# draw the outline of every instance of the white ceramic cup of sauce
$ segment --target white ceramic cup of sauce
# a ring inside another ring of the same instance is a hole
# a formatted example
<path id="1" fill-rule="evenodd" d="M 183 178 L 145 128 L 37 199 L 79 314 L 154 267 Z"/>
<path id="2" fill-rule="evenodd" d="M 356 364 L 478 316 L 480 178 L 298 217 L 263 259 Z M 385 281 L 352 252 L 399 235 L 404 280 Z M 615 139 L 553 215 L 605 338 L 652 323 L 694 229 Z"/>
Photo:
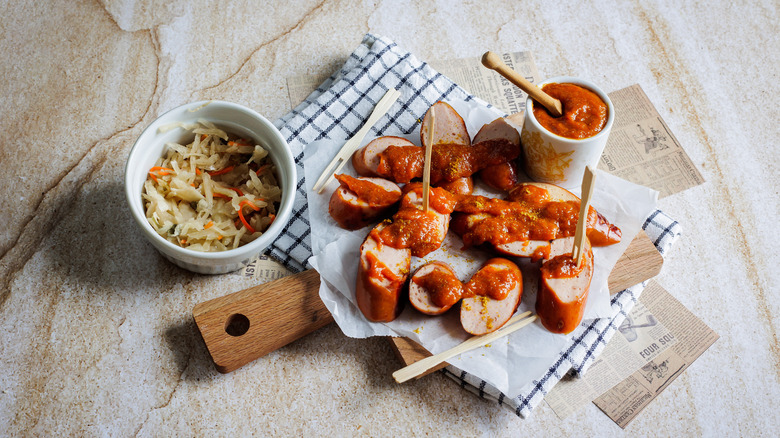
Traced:
<path id="1" fill-rule="evenodd" d="M 538 85 L 541 87 L 549 83 L 574 84 L 592 91 L 606 104 L 608 111 L 606 123 L 600 132 L 590 137 L 579 139 L 568 138 L 556 134 L 541 125 L 533 113 L 533 105 L 542 105 L 528 97 L 526 104 L 526 109 L 521 134 L 524 169 L 528 177 L 535 181 L 550 183 L 566 188 L 576 188 L 581 185 L 585 167 L 590 166 L 596 168 L 606 145 L 615 117 L 614 106 L 606 93 L 589 81 L 574 77 L 562 76 L 549 79 Z"/>

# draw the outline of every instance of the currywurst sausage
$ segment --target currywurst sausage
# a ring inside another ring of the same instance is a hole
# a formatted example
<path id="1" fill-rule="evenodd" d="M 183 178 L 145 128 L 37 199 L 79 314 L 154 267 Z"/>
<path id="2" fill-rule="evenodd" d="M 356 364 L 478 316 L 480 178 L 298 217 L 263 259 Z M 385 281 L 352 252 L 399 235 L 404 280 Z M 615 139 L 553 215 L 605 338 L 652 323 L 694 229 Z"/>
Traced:
<path id="1" fill-rule="evenodd" d="M 459 115 L 455 109 L 445 102 L 439 101 L 431 107 L 434 111 L 428 110 L 422 121 L 420 131 L 421 143 L 423 149 L 427 147 L 429 139 L 428 134 L 431 133 L 430 140 L 431 145 L 444 144 L 454 144 L 466 146 L 470 146 L 471 142 L 469 134 L 463 118 Z M 443 181 L 436 184 L 437 187 L 440 187 L 454 194 L 471 194 L 473 191 L 473 179 L 469 176 L 465 176 L 452 181 Z M 430 124 L 433 124 L 433 130 L 429 131 Z M 435 113 L 435 117 L 431 116 Z"/>
<path id="2" fill-rule="evenodd" d="M 406 147 L 418 147 L 411 142 L 403 138 L 395 136 L 384 136 L 374 139 L 365 146 L 354 153 L 352 157 L 352 164 L 359 176 L 374 177 L 379 176 L 377 172 L 377 168 L 379 164 L 379 154 L 392 145 Z"/>
<path id="3" fill-rule="evenodd" d="M 522 275 L 520 269 L 512 262 L 503 258 L 492 258 L 485 262 L 482 266 L 463 287 L 463 293 L 464 297 L 461 303 L 460 314 L 461 323 L 465 331 L 474 335 L 480 335 L 492 332 L 503 326 L 514 314 L 521 300 L 523 289 Z"/>
<path id="4" fill-rule="evenodd" d="M 491 139 L 469 146 L 458 144 L 434 144 L 431 153 L 431 183 L 436 184 L 470 176 L 480 170 L 493 165 L 507 162 L 516 159 L 521 153 L 520 147 L 505 139 Z M 422 177 L 424 165 L 424 149 L 419 147 L 404 147 L 391 145 L 379 154 L 378 175 L 399 183 L 407 183 L 413 179 Z"/>
<path id="5" fill-rule="evenodd" d="M 518 181 L 518 160 L 513 160 L 508 162 L 495 165 L 482 169 L 479 173 L 479 177 L 489 186 L 495 189 L 507 191 L 513 187 Z M 479 143 L 486 140 L 497 139 L 505 139 L 520 147 L 520 135 L 517 130 L 512 126 L 503 118 L 499 118 L 483 126 L 475 136 L 472 143 Z"/>
<path id="6" fill-rule="evenodd" d="M 503 254 L 536 259 L 547 258 L 550 252 L 550 241 L 575 235 L 581 200 L 570 192 L 554 185 L 541 183 L 522 183 L 514 187 L 509 193 L 508 199 L 504 200 L 475 196 L 460 196 L 453 218 L 452 229 L 461 236 L 466 246 L 488 243 Z M 588 213 L 586 234 L 593 246 L 605 246 L 620 242 L 623 232 L 591 207 Z"/>
<path id="7" fill-rule="evenodd" d="M 432 135 L 430 135 L 431 145 L 442 144 L 457 144 L 467 146 L 471 145 L 471 139 L 464 121 L 454 108 L 445 102 L 439 101 L 434 104 L 426 113 L 422 121 L 420 131 L 422 148 L 426 148 L 431 125 L 433 123 Z M 433 121 L 431 115 L 434 114 Z"/>
<path id="8" fill-rule="evenodd" d="M 452 195 L 441 189 L 431 187 L 429 211 L 422 211 L 422 188 L 420 184 L 411 184 L 404 188 L 404 193 L 400 208 L 391 220 L 384 220 L 372 230 L 361 246 L 356 292 L 356 300 L 360 309 L 368 320 L 373 321 L 389 322 L 396 318 L 402 309 L 401 295 L 410 270 L 411 256 L 422 257 L 439 248 L 447 233 L 450 213 L 455 203 Z"/>
<path id="9" fill-rule="evenodd" d="M 409 299 L 412 306 L 422 313 L 429 315 L 440 315 L 448 310 L 461 299 L 463 286 L 451 267 L 446 263 L 439 261 L 432 261 L 420 267 L 413 275 L 409 283 Z"/>
<path id="10" fill-rule="evenodd" d="M 341 185 L 332 195 L 329 202 L 329 214 L 343 229 L 354 230 L 365 227 L 377 219 L 389 214 L 393 206 L 401 199 L 402 193 L 401 188 L 393 182 L 384 179 L 363 177 L 355 178 L 348 175 L 335 175 Z"/>
<path id="11" fill-rule="evenodd" d="M 594 267 L 592 250 L 588 239 L 584 238 L 582 263 L 578 269 L 571 253 L 574 240 L 573 236 L 553 241 L 549 259 L 544 262 L 541 268 L 540 285 L 536 303 L 536 311 L 544 327 L 554 333 L 569 334 L 581 323 L 583 317 Z"/>
<path id="12" fill-rule="evenodd" d="M 429 211 L 423 211 L 422 202 L 423 204 L 422 184 L 418 183 L 404 185 L 402 198 L 399 210 L 393 215 L 392 222 L 378 233 L 383 243 L 398 248 L 410 248 L 413 256 L 418 257 L 423 257 L 440 247 L 446 236 L 449 226 L 450 214 L 456 201 L 451 194 L 440 188 L 431 188 L 429 195 Z"/>
<path id="13" fill-rule="evenodd" d="M 377 234 L 388 225 L 383 221 L 373 229 L 366 238 L 360 248 L 360 254 L 356 288 L 356 299 L 359 309 L 368 320 L 374 322 L 391 322 L 402 312 L 404 300 L 402 296 L 404 286 L 410 270 L 411 260 L 411 251 L 407 248 L 399 249 L 383 244 Z"/>

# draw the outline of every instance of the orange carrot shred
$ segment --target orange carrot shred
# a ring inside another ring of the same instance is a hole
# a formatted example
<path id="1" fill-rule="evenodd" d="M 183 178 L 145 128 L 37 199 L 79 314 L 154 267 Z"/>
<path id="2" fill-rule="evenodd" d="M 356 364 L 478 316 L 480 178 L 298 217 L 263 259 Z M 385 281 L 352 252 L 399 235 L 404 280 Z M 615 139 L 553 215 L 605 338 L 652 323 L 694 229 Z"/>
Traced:
<path id="1" fill-rule="evenodd" d="M 250 146 L 252 145 L 250 140 L 248 139 L 240 139 L 238 140 L 234 140 L 228 141 L 228 146 Z"/>
<path id="2" fill-rule="evenodd" d="M 213 226 L 214 224 L 214 222 L 213 221 L 209 221 L 208 223 L 204 225 L 204 229 L 207 229 Z"/>
<path id="3" fill-rule="evenodd" d="M 246 228 L 249 233 L 252 234 L 256 231 L 251 227 L 244 216 L 241 210 L 239 209 L 238 213 L 241 221 Z"/>
<path id="4" fill-rule="evenodd" d="M 234 169 L 236 167 L 232 165 L 216 171 L 209 172 L 207 173 L 211 176 L 215 176 L 224 174 L 228 173 Z"/>
<path id="5" fill-rule="evenodd" d="M 253 210 L 258 211 L 261 209 L 251 201 L 245 199 L 239 203 L 239 206 L 242 207 L 245 205 L 249 205 Z"/>
<path id="6" fill-rule="evenodd" d="M 239 203 L 239 207 L 238 214 L 241 221 L 250 233 L 251 234 L 255 233 L 254 228 L 250 226 L 243 214 L 242 210 L 244 205 L 247 205 L 255 211 L 259 211 L 261 209 L 249 200 L 244 200 Z"/>
<path id="7" fill-rule="evenodd" d="M 262 166 L 257 169 L 256 173 L 259 177 L 259 175 L 270 167 L 270 164 L 267 164 Z"/>
<path id="8" fill-rule="evenodd" d="M 150 169 L 149 174 L 150 178 L 152 178 L 155 182 L 159 183 L 158 179 L 156 178 L 159 176 L 163 176 L 168 175 L 174 172 L 174 170 L 169 168 L 159 166 L 155 166 Z"/>

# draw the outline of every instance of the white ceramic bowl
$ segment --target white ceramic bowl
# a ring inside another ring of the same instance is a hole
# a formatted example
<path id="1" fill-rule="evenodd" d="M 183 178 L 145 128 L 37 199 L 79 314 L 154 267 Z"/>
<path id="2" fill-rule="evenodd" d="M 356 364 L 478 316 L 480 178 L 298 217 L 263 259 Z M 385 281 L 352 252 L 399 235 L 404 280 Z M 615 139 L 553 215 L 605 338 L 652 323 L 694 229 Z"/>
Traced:
<path id="1" fill-rule="evenodd" d="M 136 141 L 129 155 L 125 170 L 125 191 L 131 212 L 143 234 L 165 257 L 178 266 L 198 273 L 213 274 L 225 273 L 239 269 L 251 261 L 273 242 L 290 220 L 296 188 L 296 170 L 293 158 L 286 142 L 278 130 L 265 118 L 253 110 L 237 104 L 221 101 L 201 101 L 184 105 L 165 113 L 148 126 Z M 171 142 L 187 143 L 190 139 L 182 128 L 176 128 L 163 133 L 159 131 L 160 127 L 177 122 L 192 123 L 204 118 L 233 134 L 250 137 L 269 150 L 269 154 L 276 167 L 282 192 L 281 201 L 276 218 L 265 234 L 251 242 L 234 249 L 218 252 L 203 252 L 186 249 L 168 241 L 156 233 L 146 218 L 142 197 L 143 185 L 149 170 L 164 152 L 166 143 Z"/>

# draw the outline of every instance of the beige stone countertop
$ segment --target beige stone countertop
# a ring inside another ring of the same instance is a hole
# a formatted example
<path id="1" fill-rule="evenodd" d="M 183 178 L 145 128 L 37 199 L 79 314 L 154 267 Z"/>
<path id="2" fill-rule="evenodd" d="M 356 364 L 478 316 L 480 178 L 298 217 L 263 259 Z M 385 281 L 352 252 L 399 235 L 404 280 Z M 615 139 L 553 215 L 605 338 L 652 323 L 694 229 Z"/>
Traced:
<path id="1" fill-rule="evenodd" d="M 634 435 L 772 436 L 780 429 L 780 344 L 780 279 L 778 241 L 778 135 L 780 80 L 780 6 L 776 1 L 724 2 L 605 1 L 601 2 L 489 1 L 413 1 L 174 2 L 138 0 L 5 1 L 0 26 L 0 133 L 0 200 L 0 435 L 91 436 L 399 436 L 403 435 L 572 436 Z M 285 79 L 296 75 L 332 73 L 368 33 L 387 36 L 425 61 L 479 56 L 485 51 L 532 51 L 542 77 L 573 75 L 589 78 L 608 91 L 639 83 L 703 175 L 706 183 L 661 200 L 660 207 L 683 225 L 683 233 L 656 280 L 722 337 L 623 431 L 592 404 L 562 421 L 543 402 L 527 420 L 465 391 L 439 373 L 398 386 L 390 375 L 400 365 L 385 339 L 350 340 L 333 324 L 227 375 L 216 372 L 190 313 L 197 303 L 255 285 L 237 275 L 203 276 L 174 267 L 143 239 L 125 204 L 122 169 L 134 140 L 157 115 L 180 104 L 201 99 L 224 99 L 248 106 L 274 120 L 290 111 Z"/>

